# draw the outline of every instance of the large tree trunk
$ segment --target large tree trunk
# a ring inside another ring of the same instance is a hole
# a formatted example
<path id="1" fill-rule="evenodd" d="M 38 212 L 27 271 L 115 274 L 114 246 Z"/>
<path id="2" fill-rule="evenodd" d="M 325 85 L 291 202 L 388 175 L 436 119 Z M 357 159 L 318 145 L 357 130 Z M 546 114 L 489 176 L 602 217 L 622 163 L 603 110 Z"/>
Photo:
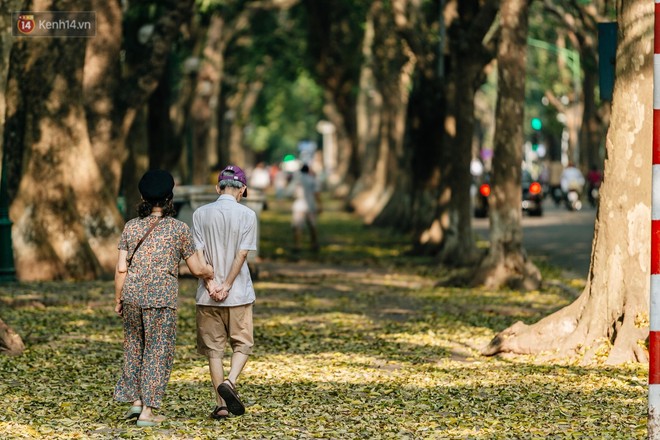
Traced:
<path id="1" fill-rule="evenodd" d="M 162 0 L 159 6 L 163 12 L 153 23 L 137 22 L 134 17 L 124 20 L 122 26 L 121 5 L 115 0 L 108 2 L 93 0 L 92 4 L 97 12 L 98 27 L 97 37 L 90 39 L 84 74 L 84 94 L 90 134 L 94 155 L 102 171 L 107 187 L 117 195 L 119 191 L 124 163 L 128 157 L 126 142 L 137 113 L 145 104 L 158 85 L 164 73 L 171 48 L 183 24 L 188 22 L 193 10 L 193 0 Z M 138 42 L 136 36 L 142 25 L 153 24 L 153 31 L 146 42 Z M 123 73 L 118 69 L 122 42 L 127 48 Z M 126 31 L 122 39 L 122 27 L 126 27 Z M 129 7 L 141 7 L 138 3 Z M 135 191 L 134 187 L 126 191 Z"/>
<path id="2" fill-rule="evenodd" d="M 552 352 L 554 356 L 583 356 L 583 362 L 604 359 L 611 364 L 633 361 L 645 362 L 649 359 L 643 343 L 648 335 L 650 232 L 652 117 L 653 46 L 639 35 L 653 35 L 653 2 L 618 2 L 619 38 L 616 64 L 617 68 L 611 122 L 606 143 L 605 176 L 601 191 L 589 274 L 586 287 L 579 298 L 570 305 L 532 325 L 519 322 L 498 334 L 484 350 L 484 354 L 492 355 L 500 352 L 533 353 Z"/>
<path id="3" fill-rule="evenodd" d="M 70 278 L 90 279 L 113 270 L 116 259 L 116 245 L 123 221 L 116 207 L 115 195 L 105 184 L 92 152 L 82 100 L 82 77 L 86 40 L 79 38 L 23 39 L 16 44 L 12 53 L 7 99 L 8 103 L 5 138 L 8 161 L 20 164 L 9 171 L 17 170 L 19 174 L 8 174 L 12 199 L 10 216 L 14 224 L 12 236 L 16 251 L 16 267 L 18 278 L 25 280 L 40 280 Z M 49 10 L 52 4 L 36 2 L 34 6 L 36 10 Z M 59 2 L 58 6 L 72 9 L 76 5 Z"/>
<path id="4" fill-rule="evenodd" d="M 492 192 L 489 198 L 490 210 L 490 247 L 488 255 L 482 262 L 474 277 L 474 284 L 482 284 L 490 288 L 496 288 L 506 285 L 511 287 L 530 290 L 538 287 L 541 280 L 540 272 L 527 258 L 522 246 L 521 175 L 526 52 L 528 0 L 504 0 L 501 5 L 501 37 L 498 49 L 498 91 L 492 179 Z"/>
<path id="5" fill-rule="evenodd" d="M 357 95 L 354 91 L 359 82 L 361 64 L 360 49 L 363 35 L 361 29 L 366 12 L 363 8 L 367 3 L 344 0 L 330 1 L 301 0 L 308 13 L 308 44 L 313 61 L 315 78 L 324 89 L 324 96 L 326 103 L 323 110 L 327 119 L 335 125 L 339 161 L 336 171 L 341 183 L 335 190 L 336 195 L 346 196 L 359 175 L 359 159 L 357 151 L 358 140 L 357 135 Z"/>
<path id="6" fill-rule="evenodd" d="M 362 159 L 363 168 L 350 203 L 357 214 L 369 225 L 378 217 L 378 224 L 394 225 L 399 218 L 408 218 L 411 207 L 409 196 L 410 178 L 405 182 L 397 176 L 402 170 L 409 169 L 404 164 L 405 157 L 403 148 L 405 119 L 411 73 L 414 64 L 404 54 L 403 49 L 393 30 L 393 17 L 383 7 L 382 1 L 374 1 L 369 13 L 365 43 L 365 70 L 362 74 L 362 86 L 366 86 L 368 96 L 361 100 L 371 110 L 359 112 L 365 118 L 360 121 L 361 133 L 365 136 L 359 140 L 366 154 Z M 401 177 L 406 177 L 405 171 Z"/>
<path id="7" fill-rule="evenodd" d="M 431 8 L 426 8 L 420 3 L 403 0 L 395 0 L 391 5 L 381 6 L 383 16 L 377 29 L 380 41 L 373 42 L 371 47 L 380 77 L 378 88 L 382 97 L 380 105 L 392 108 L 380 110 L 385 115 L 390 112 L 395 118 L 398 129 L 396 135 L 390 142 L 393 148 L 388 154 L 394 159 L 394 168 L 388 170 L 388 191 L 382 201 L 388 203 L 372 213 L 377 215 L 373 221 L 374 225 L 393 228 L 406 233 L 431 223 L 436 191 L 435 185 L 430 183 L 437 167 L 441 144 L 441 122 L 444 115 L 443 92 L 437 73 L 438 45 L 432 43 L 426 38 L 432 25 L 437 22 L 438 13 Z M 384 43 L 400 39 L 406 43 L 394 46 L 388 51 L 383 51 Z M 399 66 L 400 73 L 393 71 L 386 73 L 394 66 Z M 397 82 L 401 82 L 398 92 L 392 88 Z M 371 168 L 363 164 L 365 172 Z M 398 102 L 391 99 L 400 95 Z"/>
<path id="8" fill-rule="evenodd" d="M 174 81 L 171 62 L 168 62 L 158 86 L 149 98 L 147 108 L 147 123 L 149 159 L 149 168 L 154 169 L 163 169 L 174 170 L 180 159 L 184 143 L 182 130 L 176 130 L 176 125 L 171 118 L 171 110 L 173 106 L 172 85 Z"/>
<path id="9" fill-rule="evenodd" d="M 484 66 L 494 57 L 494 50 L 489 50 L 484 43 L 484 37 L 489 29 L 497 12 L 497 2 L 490 1 L 480 5 L 479 1 L 462 1 L 455 6 L 457 15 L 451 22 L 449 29 L 449 69 L 446 73 L 445 90 L 448 104 L 444 127 L 445 139 L 444 143 L 442 167 L 442 178 L 436 212 L 431 224 L 425 229 L 417 234 L 417 246 L 421 252 L 438 254 L 439 262 L 460 265 L 474 263 L 478 256 L 475 246 L 471 224 L 472 217 L 470 198 L 471 175 L 470 168 L 475 125 L 474 108 L 475 93 L 485 77 L 483 72 Z"/>
<path id="10" fill-rule="evenodd" d="M 228 103 L 235 117 L 229 131 L 227 150 L 229 154 L 225 159 L 225 163 L 237 163 L 251 169 L 254 165 L 254 158 L 251 154 L 245 147 L 245 129 L 249 121 L 250 115 L 256 104 L 264 84 L 264 75 L 270 62 L 267 58 L 264 64 L 256 67 L 253 78 L 248 81 L 237 84 L 237 87 L 232 96 L 228 99 Z"/>
<path id="11" fill-rule="evenodd" d="M 200 55 L 201 60 L 195 89 L 190 109 L 191 136 L 192 162 L 189 167 L 192 173 L 187 180 L 196 185 L 208 183 L 210 168 L 216 165 L 219 159 L 219 134 L 221 130 L 223 118 L 222 112 L 219 112 L 221 95 L 222 91 L 221 86 L 224 73 L 224 53 L 229 41 L 235 35 L 230 30 L 233 26 L 227 26 L 224 18 L 218 13 L 213 13 L 210 19 L 205 42 Z"/>
<path id="12" fill-rule="evenodd" d="M 166 69 L 172 45 L 191 15 L 193 6 L 193 0 L 163 0 L 158 8 L 162 12 L 154 21 L 134 12 L 145 5 L 133 2 L 127 7 L 136 8 L 123 17 L 121 4 L 116 0 L 106 1 L 92 0 L 93 8 L 97 13 L 97 36 L 89 41 L 86 54 L 83 84 L 83 93 L 92 149 L 107 186 L 116 196 L 122 187 L 125 198 L 132 200 L 140 197 L 136 186 L 121 185 L 122 182 L 136 182 L 140 176 L 123 176 L 128 169 L 138 171 L 147 167 L 167 167 L 171 162 L 172 155 L 176 155 L 181 146 L 174 146 L 166 151 L 174 150 L 173 154 L 156 155 L 154 164 L 144 164 L 136 167 L 126 163 L 129 159 L 128 138 L 136 117 L 166 74 Z M 146 41 L 136 41 L 141 28 L 147 25 L 153 25 L 153 31 Z M 125 52 L 125 62 L 120 67 L 121 49 Z M 176 141 L 176 136 L 169 136 L 170 145 Z M 127 212 L 134 211 L 129 204 Z"/>
<path id="13" fill-rule="evenodd" d="M 120 165 L 124 161 L 125 141 L 133 121 L 136 109 L 141 107 L 158 83 L 172 42 L 181 24 L 190 13 L 192 1 L 170 1 L 162 6 L 165 12 L 156 22 L 153 34 L 145 46 L 147 54 L 131 66 L 123 82 L 118 81 L 119 36 L 117 32 L 121 22 L 117 2 L 99 4 L 92 9 L 93 1 L 37 1 L 27 6 L 33 10 L 97 10 L 97 39 L 66 38 L 25 39 L 13 50 L 8 87 L 5 143 L 7 147 L 9 189 L 12 200 L 10 215 L 14 223 L 13 238 L 16 249 L 16 270 L 21 279 L 88 279 L 112 272 L 116 258 L 116 245 L 123 221 L 116 207 Z"/>
<path id="14" fill-rule="evenodd" d="M 0 158 L 2 158 L 3 152 L 3 143 L 6 105 L 5 104 L 5 87 L 7 80 L 9 65 L 10 53 L 14 38 L 11 30 L 14 25 L 12 18 L 11 12 L 19 10 L 21 4 L 21 0 L 5 1 L 0 5 Z M 0 353 L 12 355 L 21 354 L 24 350 L 24 345 L 20 336 L 0 318 Z M 0 166 L 0 176 L 3 171 Z M 2 245 L 7 246 L 4 242 Z"/>
<path id="15" fill-rule="evenodd" d="M 601 170 L 604 161 L 600 153 L 601 142 L 606 130 L 595 101 L 595 89 L 598 77 L 597 72 L 589 71 L 585 71 L 583 85 L 584 113 L 580 135 L 581 139 L 580 143 L 581 147 L 581 166 L 583 170 L 589 169 L 589 167 L 594 166 Z"/>
<path id="16" fill-rule="evenodd" d="M 6 104 L 5 103 L 5 89 L 9 65 L 10 52 L 14 39 L 12 35 L 12 29 L 15 24 L 12 20 L 11 12 L 19 10 L 21 4 L 21 0 L 11 0 L 0 3 L 0 159 L 2 156 L 3 148 L 2 143 L 4 128 Z M 0 166 L 0 174 L 3 172 Z"/>
<path id="17" fill-rule="evenodd" d="M 85 64 L 82 84 L 84 105 L 92 151 L 97 162 L 104 180 L 113 193 L 118 194 L 122 165 L 127 156 L 127 152 L 121 140 L 121 128 L 122 109 L 116 104 L 118 93 L 122 85 L 121 77 L 120 56 L 122 45 L 122 13 L 120 0 L 92 0 L 92 10 L 96 11 L 97 22 L 96 37 L 88 39 L 85 54 Z"/>

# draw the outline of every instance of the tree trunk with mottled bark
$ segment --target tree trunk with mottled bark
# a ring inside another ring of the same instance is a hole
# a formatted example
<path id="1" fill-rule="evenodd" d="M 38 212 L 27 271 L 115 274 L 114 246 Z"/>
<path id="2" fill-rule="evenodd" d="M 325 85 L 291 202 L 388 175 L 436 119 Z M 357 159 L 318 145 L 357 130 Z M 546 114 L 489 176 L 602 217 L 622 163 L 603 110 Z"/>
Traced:
<path id="1" fill-rule="evenodd" d="M 120 58 L 120 53 L 122 46 L 122 13 L 120 0 L 93 0 L 91 10 L 96 12 L 97 25 L 96 36 L 88 39 L 85 51 L 85 64 L 82 81 L 83 100 L 92 150 L 104 180 L 114 193 L 118 194 L 123 162 L 128 154 L 122 140 L 122 129 L 121 124 L 123 109 L 117 103 L 118 92 L 122 85 Z"/>
<path id="2" fill-rule="evenodd" d="M 15 25 L 12 21 L 12 17 L 11 12 L 18 10 L 22 2 L 18 0 L 8 1 L 1 4 L 0 9 L 0 83 L 0 120 L 0 158 L 2 157 L 3 151 L 3 141 L 5 118 L 5 90 L 4 86 L 7 81 L 9 67 L 10 51 L 14 41 L 11 28 Z M 0 353 L 12 355 L 21 354 L 24 350 L 24 345 L 20 336 L 0 318 Z M 0 169 L 0 175 L 4 170 Z"/>
<path id="3" fill-rule="evenodd" d="M 447 70 L 442 81 L 446 98 L 446 111 L 444 127 L 443 158 L 440 162 L 441 174 L 440 189 L 434 216 L 427 228 L 417 233 L 416 246 L 420 252 L 437 254 L 439 261 L 445 264 L 464 265 L 475 263 L 479 256 L 475 246 L 471 223 L 472 219 L 470 196 L 471 179 L 470 168 L 475 125 L 475 93 L 485 78 L 483 68 L 494 56 L 495 52 L 490 41 L 485 41 L 485 37 L 497 13 L 497 2 L 462 1 L 455 5 L 457 15 L 449 24 L 448 38 L 449 55 L 447 59 Z"/>
<path id="4" fill-rule="evenodd" d="M 328 120 L 336 126 L 336 138 L 339 160 L 336 172 L 341 183 L 335 190 L 335 195 L 346 196 L 359 175 L 360 165 L 357 148 L 358 143 L 357 132 L 357 95 L 355 91 L 359 83 L 361 63 L 361 43 L 363 35 L 360 27 L 366 15 L 364 8 L 365 3 L 342 0 L 330 2 L 320 2 L 316 0 L 300 0 L 308 15 L 308 42 L 313 64 L 313 73 L 318 83 L 323 87 L 325 103 L 323 111 Z"/>
<path id="5" fill-rule="evenodd" d="M 8 0 L 0 4 L 0 159 L 2 156 L 3 148 L 2 143 L 4 128 L 6 104 L 5 103 L 5 88 L 9 66 L 10 51 L 15 38 L 12 35 L 12 28 L 16 25 L 12 21 L 12 12 L 19 10 L 21 4 L 21 0 Z M 3 172 L 0 166 L 0 174 Z"/>
<path id="6" fill-rule="evenodd" d="M 82 79 L 86 40 L 79 38 L 22 39 L 13 49 L 7 92 L 8 107 L 6 117 L 5 145 L 9 160 L 17 165 L 9 170 L 20 170 L 20 175 L 8 174 L 12 201 L 9 215 L 14 224 L 12 236 L 16 251 L 15 255 L 17 276 L 22 280 L 77 279 L 92 279 L 112 272 L 116 259 L 116 246 L 123 221 L 116 207 L 115 193 L 106 186 L 92 151 L 82 99 Z"/>
<path id="7" fill-rule="evenodd" d="M 652 112 L 653 45 L 648 43 L 653 33 L 654 4 L 646 2 L 618 1 L 617 10 L 620 25 L 611 123 L 606 142 L 605 176 L 601 189 L 592 250 L 591 264 L 586 286 L 578 299 L 566 307 L 531 325 L 518 322 L 498 334 L 482 352 L 488 355 L 504 352 L 531 354 L 546 353 L 550 356 L 581 358 L 583 363 L 602 360 L 609 364 L 617 364 L 631 361 L 648 362 L 648 353 L 644 346 L 648 335 L 650 266 L 651 166 L 653 117 Z"/>
<path id="8" fill-rule="evenodd" d="M 364 52 L 365 65 L 362 74 L 361 84 L 366 90 L 360 102 L 368 108 L 358 112 L 362 117 L 359 121 L 361 135 L 359 142 L 363 145 L 360 149 L 366 153 L 361 160 L 363 167 L 351 198 L 351 204 L 357 214 L 361 216 L 368 225 L 378 218 L 377 224 L 393 226 L 400 217 L 407 218 L 411 208 L 409 187 L 410 178 L 406 185 L 399 178 L 399 174 L 406 178 L 406 173 L 401 171 L 408 168 L 405 164 L 404 149 L 405 119 L 413 64 L 404 53 L 403 48 L 393 29 L 393 18 L 383 6 L 383 2 L 374 1 L 368 14 Z"/>
<path id="9" fill-rule="evenodd" d="M 227 148 L 229 155 L 224 159 L 228 162 L 240 164 L 245 167 L 250 168 L 254 167 L 254 158 L 251 151 L 245 148 L 245 129 L 249 121 L 249 117 L 256 104 L 264 84 L 263 79 L 268 62 L 266 59 L 266 64 L 258 66 L 255 70 L 255 77 L 244 83 L 238 84 L 237 89 L 228 101 L 235 116 L 233 123 L 230 130 Z"/>
<path id="10" fill-rule="evenodd" d="M 494 152 L 490 203 L 490 250 L 475 274 L 473 282 L 492 288 L 507 286 L 520 289 L 531 290 L 539 287 L 541 279 L 540 272 L 527 257 L 522 245 L 521 174 L 523 135 L 523 116 L 524 108 L 528 1 L 524 0 L 504 0 L 501 4 L 500 14 L 501 20 L 501 35 L 497 52 L 498 70 L 498 94 L 496 112 L 496 129 L 494 141 Z"/>
<path id="11" fill-rule="evenodd" d="M 73 38 L 22 39 L 13 50 L 7 92 L 6 130 L 4 136 L 8 161 L 8 179 L 11 204 L 17 275 L 24 280 L 71 279 L 88 279 L 112 273 L 116 259 L 116 246 L 123 221 L 116 206 L 121 166 L 125 156 L 125 143 L 136 113 L 156 87 L 161 77 L 170 48 L 182 22 L 191 14 L 192 0 L 162 2 L 164 13 L 156 20 L 154 31 L 144 46 L 147 54 L 128 67 L 120 82 L 118 63 L 120 46 L 121 12 L 117 2 L 71 1 L 35 1 L 27 5 L 30 10 L 97 10 L 97 37 L 93 39 Z"/>

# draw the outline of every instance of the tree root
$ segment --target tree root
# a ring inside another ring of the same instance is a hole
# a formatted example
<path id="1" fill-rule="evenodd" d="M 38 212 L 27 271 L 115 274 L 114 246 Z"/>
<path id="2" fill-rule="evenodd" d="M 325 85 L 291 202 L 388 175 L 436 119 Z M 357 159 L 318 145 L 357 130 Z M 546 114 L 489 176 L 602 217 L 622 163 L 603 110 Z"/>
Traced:
<path id="1" fill-rule="evenodd" d="M 507 352 L 519 354 L 536 354 L 546 351 L 567 350 L 567 338 L 575 334 L 578 329 L 578 317 L 582 312 L 582 305 L 584 301 L 584 294 L 574 302 L 530 326 L 518 321 L 508 328 L 498 333 L 481 352 L 484 356 L 491 356 L 501 353 Z"/>
<path id="2" fill-rule="evenodd" d="M 481 265 L 476 271 L 473 278 L 473 285 L 482 285 L 487 288 L 492 289 L 498 289 L 504 286 L 516 290 L 529 291 L 539 289 L 542 279 L 540 272 L 537 267 L 522 255 L 513 254 L 494 263 L 487 257 Z"/>
<path id="3" fill-rule="evenodd" d="M 8 355 L 14 356 L 22 354 L 25 349 L 25 347 L 21 338 L 13 329 L 6 324 L 0 318 L 0 353 Z"/>
<path id="4" fill-rule="evenodd" d="M 545 356 L 549 359 L 571 358 L 580 360 L 582 364 L 601 362 L 612 365 L 628 362 L 648 362 L 648 354 L 642 343 L 648 335 L 648 328 L 636 322 L 634 308 L 620 310 L 621 315 L 607 314 L 616 322 L 608 324 L 602 322 L 603 313 L 597 313 L 597 309 L 590 300 L 588 288 L 582 295 L 571 304 L 531 325 L 527 325 L 519 321 L 500 332 L 481 351 L 482 355 L 491 356 L 501 353 L 511 353 L 525 355 L 533 354 Z M 620 323 L 613 331 L 615 323 Z"/>

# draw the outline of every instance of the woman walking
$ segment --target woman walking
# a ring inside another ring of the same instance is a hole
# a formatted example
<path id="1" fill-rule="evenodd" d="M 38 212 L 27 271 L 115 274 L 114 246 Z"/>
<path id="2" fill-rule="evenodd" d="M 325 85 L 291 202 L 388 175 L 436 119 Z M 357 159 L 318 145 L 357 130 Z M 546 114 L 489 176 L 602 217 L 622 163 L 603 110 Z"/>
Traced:
<path id="1" fill-rule="evenodd" d="M 115 276 L 115 312 L 123 318 L 124 338 L 124 361 L 122 374 L 115 388 L 114 398 L 121 402 L 131 402 L 132 406 L 125 415 L 126 419 L 137 418 L 137 426 L 156 426 L 166 418 L 153 413 L 153 409 L 160 408 L 173 364 L 176 334 L 179 262 L 184 259 L 192 274 L 209 281 L 213 279 L 213 268 L 206 263 L 202 254 L 196 252 L 189 227 L 184 223 L 173 218 L 174 211 L 172 204 L 174 180 L 166 170 L 150 170 L 139 181 L 139 190 L 143 200 L 138 207 L 138 217 L 127 222 L 118 245 L 119 255 Z"/>

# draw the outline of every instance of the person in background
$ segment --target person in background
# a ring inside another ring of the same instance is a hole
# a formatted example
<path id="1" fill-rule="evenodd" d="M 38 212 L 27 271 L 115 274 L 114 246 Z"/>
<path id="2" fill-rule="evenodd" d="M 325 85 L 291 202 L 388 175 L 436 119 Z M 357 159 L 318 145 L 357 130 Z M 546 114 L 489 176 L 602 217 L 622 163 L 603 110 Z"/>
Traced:
<path id="1" fill-rule="evenodd" d="M 302 236 L 302 232 L 306 224 L 310 236 L 311 249 L 314 253 L 319 251 L 317 224 L 317 219 L 322 210 L 319 185 L 314 175 L 311 174 L 308 165 L 304 164 L 301 168 L 299 173 L 293 178 L 291 183 L 294 200 L 292 207 L 292 225 L 294 237 L 294 251 L 299 252 Z"/>
<path id="2" fill-rule="evenodd" d="M 599 189 L 602 182 L 602 174 L 595 165 L 592 164 L 588 173 L 587 174 L 588 196 L 590 204 L 595 207 Z"/>
<path id="3" fill-rule="evenodd" d="M 562 171 L 560 182 L 561 188 L 564 194 L 568 194 L 569 190 L 575 190 L 578 194 L 582 194 L 583 188 L 584 190 L 585 181 L 584 177 L 580 170 L 572 163 L 569 162 L 568 166 Z"/>
<path id="4" fill-rule="evenodd" d="M 552 196 L 553 200 L 557 206 L 560 204 L 564 197 L 564 193 L 561 188 L 561 178 L 563 170 L 563 166 L 561 162 L 557 160 L 552 160 L 549 165 L 548 176 L 548 187 L 549 191 L 548 193 Z"/>
<path id="5" fill-rule="evenodd" d="M 196 297 L 197 353 L 207 356 L 216 404 L 210 416 L 218 420 L 227 418 L 230 414 L 243 415 L 246 409 L 236 389 L 238 379 L 252 352 L 254 343 L 252 311 L 256 296 L 247 262 L 248 251 L 257 250 L 257 220 L 255 212 L 239 203 L 243 197 L 247 197 L 247 178 L 241 167 L 229 165 L 219 173 L 216 191 L 220 195 L 217 201 L 200 207 L 193 214 L 193 233 L 196 249 L 202 252 L 215 269 L 215 286 L 208 289 L 200 283 Z M 232 347 L 232 354 L 229 372 L 225 378 L 223 363 L 225 348 L 228 343 Z"/>
<path id="6" fill-rule="evenodd" d="M 255 167 L 252 172 L 250 178 L 250 188 L 255 189 L 262 192 L 267 190 L 271 183 L 271 179 L 269 170 L 265 166 L 264 162 L 259 162 Z"/>
<path id="7" fill-rule="evenodd" d="M 142 427 L 155 426 L 166 420 L 164 416 L 154 414 L 152 410 L 160 408 L 172 368 L 175 350 L 179 262 L 183 258 L 194 276 L 205 278 L 210 283 L 214 274 L 212 266 L 206 264 L 201 253 L 196 253 L 191 232 L 186 224 L 173 218 L 174 210 L 172 204 L 174 179 L 166 170 L 150 170 L 139 181 L 139 191 L 143 199 L 138 208 L 139 217 L 126 222 L 118 247 L 119 254 L 115 275 L 115 312 L 123 318 L 124 338 L 124 357 L 122 373 L 114 391 L 114 398 L 121 402 L 131 402 L 132 406 L 125 415 L 126 419 L 137 418 L 137 425 Z"/>
<path id="8" fill-rule="evenodd" d="M 250 176 L 250 180 L 249 182 L 251 190 L 256 189 L 258 193 L 257 192 L 257 196 L 262 195 L 267 191 L 271 184 L 271 180 L 270 173 L 266 166 L 264 162 L 259 162 L 252 171 Z M 263 197 L 263 210 L 268 210 L 268 205 L 267 201 L 265 197 Z"/>

